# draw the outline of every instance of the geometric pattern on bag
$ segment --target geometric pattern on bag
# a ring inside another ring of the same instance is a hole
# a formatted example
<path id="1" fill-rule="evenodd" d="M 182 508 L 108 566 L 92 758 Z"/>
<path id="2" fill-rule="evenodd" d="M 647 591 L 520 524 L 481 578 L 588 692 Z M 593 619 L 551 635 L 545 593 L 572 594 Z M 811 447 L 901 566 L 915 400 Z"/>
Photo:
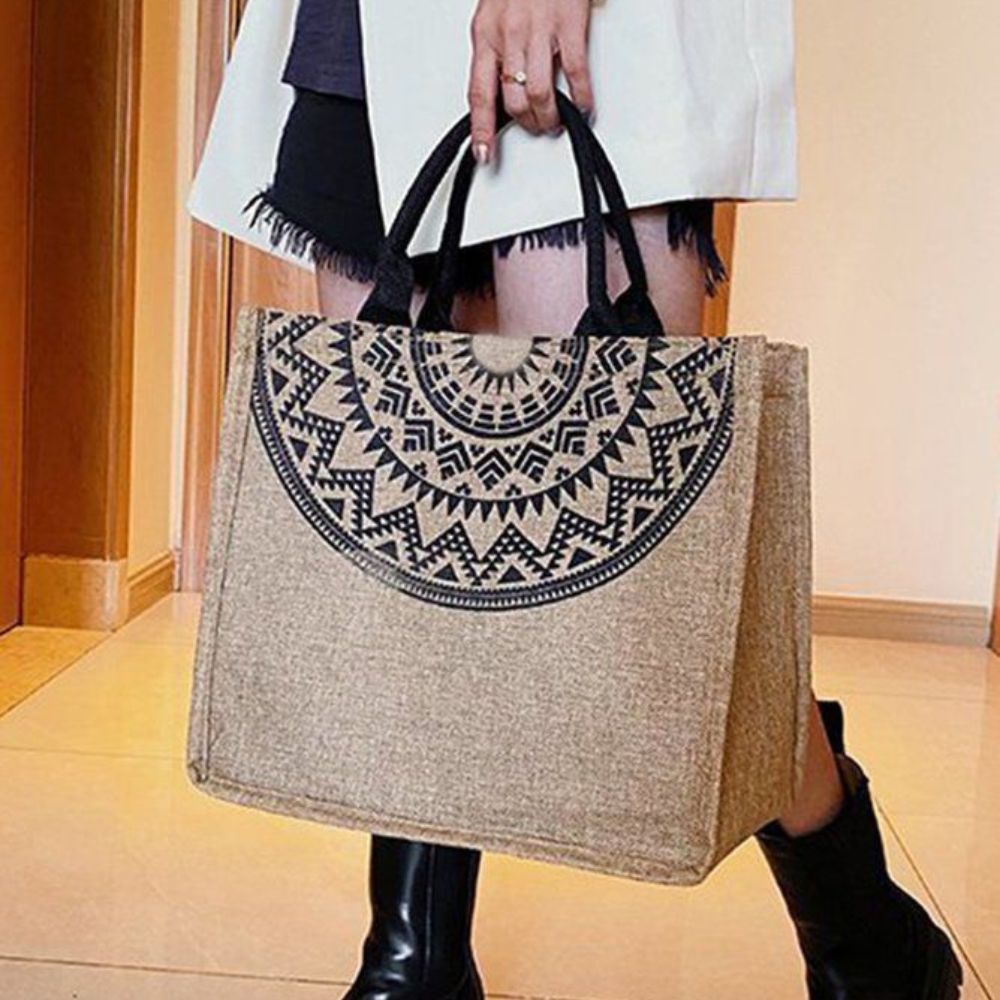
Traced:
<path id="1" fill-rule="evenodd" d="M 282 485 L 305 519 L 333 547 L 370 575 L 416 598 L 449 607 L 488 611 L 539 606 L 592 589 L 618 576 L 645 556 L 680 522 L 722 463 L 732 436 L 734 339 L 610 337 L 524 338 L 423 332 L 364 322 L 329 323 L 314 317 L 261 313 L 251 406 L 260 437 Z"/>

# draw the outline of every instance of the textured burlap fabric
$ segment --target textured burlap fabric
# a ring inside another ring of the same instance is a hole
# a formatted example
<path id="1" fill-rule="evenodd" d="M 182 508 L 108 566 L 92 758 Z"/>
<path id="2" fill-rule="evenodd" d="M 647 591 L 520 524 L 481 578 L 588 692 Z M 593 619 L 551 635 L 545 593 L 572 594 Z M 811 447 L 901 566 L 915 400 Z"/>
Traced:
<path id="1" fill-rule="evenodd" d="M 805 351 L 759 338 L 511 338 L 414 333 L 404 329 L 249 309 L 241 315 L 228 384 L 189 732 L 188 771 L 199 788 L 224 799 L 345 827 L 499 851 L 660 882 L 697 883 L 734 846 L 790 803 L 801 773 L 809 691 L 810 499 Z"/>

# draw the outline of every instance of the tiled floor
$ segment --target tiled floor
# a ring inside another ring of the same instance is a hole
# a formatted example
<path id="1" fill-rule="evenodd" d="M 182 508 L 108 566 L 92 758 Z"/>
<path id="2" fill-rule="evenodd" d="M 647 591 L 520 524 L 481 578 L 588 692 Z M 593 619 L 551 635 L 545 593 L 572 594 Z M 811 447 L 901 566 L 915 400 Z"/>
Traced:
<path id="1" fill-rule="evenodd" d="M 106 637 L 107 633 L 96 631 L 26 626 L 20 626 L 0 635 L 0 716 L 42 687 Z"/>
<path id="2" fill-rule="evenodd" d="M 155 606 L 0 720 L 0 998 L 7 1000 L 302 1000 L 337 997 L 352 975 L 365 922 L 365 837 L 217 803 L 190 788 L 182 768 L 184 729 L 197 599 L 178 595 Z M 900 882 L 934 907 L 958 938 L 966 964 L 967 1000 L 1000 999 L 1000 661 L 986 651 L 822 638 L 816 643 L 818 688 L 846 702 L 850 746 L 868 770 L 887 821 L 885 830 L 891 864 Z M 497 857 L 486 858 L 477 923 L 477 946 L 490 991 L 497 996 L 633 1000 L 795 1000 L 804 996 L 792 934 L 754 844 L 746 844 L 698 889 L 672 890 Z"/>

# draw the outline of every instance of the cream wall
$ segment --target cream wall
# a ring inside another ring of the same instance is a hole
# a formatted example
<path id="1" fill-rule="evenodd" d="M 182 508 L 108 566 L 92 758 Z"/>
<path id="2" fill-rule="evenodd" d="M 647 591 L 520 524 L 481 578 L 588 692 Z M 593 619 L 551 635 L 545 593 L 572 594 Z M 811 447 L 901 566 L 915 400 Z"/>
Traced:
<path id="1" fill-rule="evenodd" d="M 185 345 L 188 310 L 190 224 L 182 203 L 190 174 L 195 45 L 196 1 L 188 0 L 144 0 L 143 15 L 139 148 L 136 300 L 135 323 L 129 573 L 134 573 L 170 551 L 175 543 L 184 404 Z"/>
<path id="2" fill-rule="evenodd" d="M 820 3 L 797 3 L 800 196 L 796 203 L 747 205 L 738 214 L 731 323 L 733 331 L 757 330 L 810 347 L 813 418 L 816 588 L 818 592 L 989 605 L 992 597 L 1000 500 L 1000 301 L 995 286 L 1000 262 L 1000 116 L 996 109 L 1000 86 L 1000 9 L 994 0 L 969 0 L 957 5 L 926 0 Z"/>

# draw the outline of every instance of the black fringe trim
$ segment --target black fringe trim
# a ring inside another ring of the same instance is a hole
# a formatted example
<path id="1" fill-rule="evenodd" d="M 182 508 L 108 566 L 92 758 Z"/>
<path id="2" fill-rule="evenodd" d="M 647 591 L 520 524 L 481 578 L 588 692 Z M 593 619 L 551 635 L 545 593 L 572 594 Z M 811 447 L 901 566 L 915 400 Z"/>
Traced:
<path id="1" fill-rule="evenodd" d="M 714 297 L 719 285 L 728 280 L 728 274 L 716 246 L 713 233 L 714 211 L 714 201 L 710 199 L 692 199 L 668 203 L 667 229 L 669 246 L 675 251 L 683 244 L 694 248 L 703 268 L 705 291 L 708 296 Z"/>
<path id="2" fill-rule="evenodd" d="M 521 252 L 541 248 L 555 248 L 562 249 L 581 246 L 585 241 L 582 218 L 548 226 L 518 234 L 499 238 L 494 241 L 496 252 L 502 258 L 507 258 L 516 244 Z M 612 231 L 606 223 L 606 229 L 611 235 Z"/>
<path id="3" fill-rule="evenodd" d="M 271 192 L 268 188 L 250 199 L 243 211 L 250 214 L 250 227 L 266 227 L 269 231 L 269 242 L 272 247 L 312 261 L 319 268 L 327 268 L 353 281 L 370 282 L 374 279 L 376 257 L 335 249 L 321 239 L 304 224 L 292 219 L 271 200 Z M 675 251 L 683 244 L 694 249 L 703 268 L 705 292 L 711 297 L 715 295 L 719 286 L 728 280 L 728 273 L 716 247 L 712 230 L 714 203 L 706 198 L 668 203 L 667 234 L 669 247 Z M 507 258 L 516 244 L 522 252 L 545 247 L 561 249 L 581 246 L 584 242 L 583 219 L 577 219 L 494 240 L 493 246 L 501 258 Z M 463 259 L 469 265 L 460 268 L 459 284 L 462 293 L 486 297 L 493 293 L 493 282 L 488 260 L 489 245 L 462 248 Z M 418 287 L 427 288 L 433 272 L 433 253 L 415 257 L 415 277 Z M 615 236 L 607 220 L 604 227 L 610 236 Z"/>
<path id="4" fill-rule="evenodd" d="M 715 295 L 719 285 L 728 280 L 728 274 L 715 244 L 713 232 L 714 203 L 706 198 L 667 203 L 667 235 L 669 247 L 676 252 L 682 244 L 694 249 L 703 268 L 705 292 L 711 297 Z M 585 242 L 583 220 L 578 219 L 495 240 L 496 251 L 501 258 L 508 257 L 516 244 L 521 251 L 547 247 L 563 248 L 580 246 Z M 606 218 L 605 227 L 607 233 L 614 239 L 614 232 Z"/>
<path id="5" fill-rule="evenodd" d="M 335 249 L 315 234 L 308 226 L 293 219 L 273 201 L 272 190 L 268 189 L 257 194 L 244 207 L 243 212 L 250 214 L 249 225 L 254 228 L 263 227 L 269 229 L 269 243 L 273 247 L 312 261 L 317 268 L 325 268 L 352 281 L 368 283 L 374 280 L 377 256 Z M 490 298 L 494 293 L 490 244 L 480 244 L 463 248 L 460 254 L 457 280 L 458 292 L 469 297 Z M 435 254 L 429 253 L 413 257 L 415 286 L 423 291 L 428 287 L 434 278 Z"/>
<path id="6" fill-rule="evenodd" d="M 265 190 L 254 196 L 244 207 L 243 212 L 250 214 L 249 225 L 254 228 L 260 227 L 269 229 L 269 242 L 272 247 L 313 262 L 317 268 L 328 268 L 352 281 L 367 282 L 373 281 L 376 262 L 375 258 L 335 249 L 316 236 L 306 225 L 291 219 L 271 199 L 271 190 Z"/>

